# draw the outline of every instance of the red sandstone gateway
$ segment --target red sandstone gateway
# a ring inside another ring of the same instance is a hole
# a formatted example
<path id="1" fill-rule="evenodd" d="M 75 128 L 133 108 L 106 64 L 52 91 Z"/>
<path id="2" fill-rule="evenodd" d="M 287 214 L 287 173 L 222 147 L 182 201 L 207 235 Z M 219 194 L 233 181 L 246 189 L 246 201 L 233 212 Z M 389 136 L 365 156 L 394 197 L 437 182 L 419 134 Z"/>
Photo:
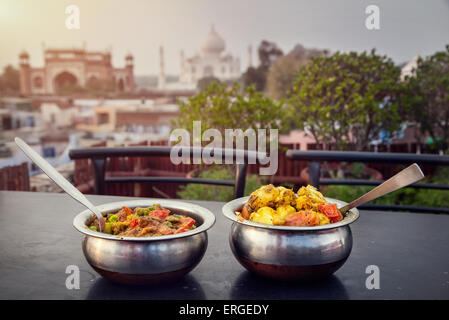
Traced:
<path id="1" fill-rule="evenodd" d="M 20 88 L 21 94 L 56 94 L 66 87 L 85 87 L 94 86 L 103 83 L 112 83 L 118 92 L 134 92 L 135 88 L 134 75 L 133 71 L 134 67 L 133 56 L 129 53 L 125 58 L 125 68 L 115 68 L 112 64 L 111 52 L 88 51 L 84 48 L 64 49 L 58 49 L 46 48 L 44 52 L 45 61 L 43 68 L 35 68 L 30 65 L 29 60 L 29 54 L 24 51 L 19 55 L 20 63 Z"/>

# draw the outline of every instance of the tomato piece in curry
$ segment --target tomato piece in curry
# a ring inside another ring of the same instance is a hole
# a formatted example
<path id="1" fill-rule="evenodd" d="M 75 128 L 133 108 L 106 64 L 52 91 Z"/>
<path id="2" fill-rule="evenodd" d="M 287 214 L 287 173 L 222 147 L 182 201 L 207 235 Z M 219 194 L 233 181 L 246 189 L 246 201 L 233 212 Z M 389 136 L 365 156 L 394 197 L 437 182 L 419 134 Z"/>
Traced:
<path id="1" fill-rule="evenodd" d="M 132 209 L 124 206 L 121 210 L 113 214 L 108 214 L 105 218 L 105 228 L 104 232 L 112 235 L 132 237 L 149 237 L 174 234 L 185 232 L 196 228 L 194 219 L 187 216 L 176 214 L 171 214 L 170 210 L 164 208 L 158 204 L 148 207 L 139 207 Z M 98 219 L 94 219 L 87 227 L 93 230 L 99 230 Z"/>

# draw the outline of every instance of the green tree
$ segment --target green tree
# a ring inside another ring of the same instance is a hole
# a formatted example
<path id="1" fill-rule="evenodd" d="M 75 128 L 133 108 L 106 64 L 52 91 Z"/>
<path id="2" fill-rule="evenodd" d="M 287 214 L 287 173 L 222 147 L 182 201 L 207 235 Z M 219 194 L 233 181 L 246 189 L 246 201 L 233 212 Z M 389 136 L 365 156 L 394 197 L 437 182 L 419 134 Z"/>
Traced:
<path id="1" fill-rule="evenodd" d="M 234 191 L 232 187 L 226 186 L 207 185 L 199 184 L 188 184 L 186 185 L 180 186 L 180 190 L 177 193 L 181 199 L 192 200 L 199 200 L 218 201 L 227 202 L 232 200 Z M 231 167 L 226 167 L 213 166 L 199 172 L 198 178 L 217 180 L 234 180 L 234 170 L 231 170 Z M 246 196 L 250 195 L 255 190 L 264 184 L 265 180 L 263 178 L 253 174 L 248 174 L 245 185 L 244 194 Z"/>
<path id="2" fill-rule="evenodd" d="M 448 149 L 449 145 L 449 45 L 447 45 L 446 50 L 437 52 L 434 54 L 423 59 L 419 57 L 416 70 L 415 68 L 413 75 L 405 79 L 400 98 L 402 112 L 408 116 L 407 120 L 417 127 L 417 139 L 420 143 L 425 134 L 431 137 L 440 152 Z"/>
<path id="3" fill-rule="evenodd" d="M 254 85 L 254 86 L 257 91 L 264 91 L 265 87 L 266 77 L 266 71 L 260 66 L 256 68 L 252 67 L 249 67 L 246 72 L 242 75 L 242 79 L 243 85 L 245 88 L 249 86 Z"/>
<path id="4" fill-rule="evenodd" d="M 204 77 L 198 80 L 197 84 L 197 88 L 201 91 L 205 90 L 207 86 L 214 82 L 221 82 L 216 77 L 212 76 L 207 76 L 209 77 Z"/>
<path id="5" fill-rule="evenodd" d="M 245 88 L 254 85 L 257 91 L 264 91 L 266 86 L 267 73 L 271 65 L 284 55 L 282 51 L 274 42 L 264 40 L 259 44 L 258 51 L 258 57 L 260 63 L 258 67 L 249 67 L 246 72 L 242 76 L 242 81 Z"/>
<path id="6" fill-rule="evenodd" d="M 446 190 L 423 189 L 413 188 L 402 188 L 372 201 L 373 204 L 400 205 L 425 206 L 432 207 L 440 207 L 445 208 L 449 207 L 449 198 Z M 336 185 L 324 187 L 323 192 L 329 197 L 349 202 L 359 197 L 373 189 L 371 186 L 355 186 Z M 431 179 L 427 178 L 422 182 L 438 184 L 449 184 L 449 167 L 440 167 L 436 171 Z"/>
<path id="7" fill-rule="evenodd" d="M 283 55 L 283 51 L 273 42 L 268 41 L 266 40 L 262 40 L 258 48 L 258 54 L 260 65 L 263 69 L 267 71 L 270 67 L 277 59 Z"/>
<path id="8" fill-rule="evenodd" d="M 180 109 L 180 114 L 178 118 L 174 123 L 177 127 L 193 131 L 193 121 L 201 121 L 202 126 L 201 131 L 211 128 L 218 129 L 223 135 L 225 129 L 255 129 L 259 128 L 284 130 L 286 126 L 287 111 L 284 105 L 283 101 L 276 102 L 269 98 L 265 97 L 262 92 L 257 92 L 253 85 L 242 90 L 239 84 L 236 83 L 230 87 L 220 83 L 214 82 L 198 94 L 190 98 L 186 101 L 179 101 Z"/>
<path id="9" fill-rule="evenodd" d="M 292 85 L 296 77 L 301 66 L 306 65 L 311 58 L 314 57 L 327 54 L 327 50 L 309 49 L 304 48 L 303 46 L 298 44 L 286 55 L 279 57 L 271 66 L 266 77 L 266 92 L 269 97 L 276 99 L 284 98 L 287 96 L 287 92 L 292 89 Z"/>
<path id="10" fill-rule="evenodd" d="M 311 134 L 317 143 L 335 144 L 338 149 L 344 149 L 367 150 L 370 141 L 377 139 L 381 130 L 392 132 L 398 129 L 401 121 L 398 110 L 398 105 L 395 98 L 397 94 L 400 70 L 389 57 L 377 55 L 373 49 L 370 53 L 343 53 L 337 52 L 330 56 L 321 56 L 313 58 L 307 65 L 301 68 L 288 99 L 292 108 L 293 124 Z"/>

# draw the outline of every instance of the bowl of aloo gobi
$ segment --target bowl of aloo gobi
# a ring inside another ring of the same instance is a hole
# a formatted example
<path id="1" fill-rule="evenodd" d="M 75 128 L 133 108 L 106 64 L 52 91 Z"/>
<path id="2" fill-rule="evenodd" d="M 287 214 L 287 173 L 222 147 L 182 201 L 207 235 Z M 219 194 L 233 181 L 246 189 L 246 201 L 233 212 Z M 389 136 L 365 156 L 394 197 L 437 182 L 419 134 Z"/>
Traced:
<path id="1" fill-rule="evenodd" d="M 347 204 L 343 201 L 325 197 L 313 186 L 301 187 L 296 194 L 293 190 L 282 187 L 276 187 L 270 184 L 257 189 L 248 197 L 239 198 L 229 202 L 223 206 L 223 214 L 233 222 L 230 233 L 229 240 L 232 251 L 237 260 L 248 270 L 265 277 L 287 280 L 309 280 L 326 277 L 332 274 L 342 266 L 350 255 L 353 239 L 349 225 L 359 217 L 358 209 L 352 209 L 343 216 L 337 209 Z"/>
<path id="2" fill-rule="evenodd" d="M 104 231 L 100 232 L 98 219 L 87 209 L 75 216 L 73 223 L 74 227 L 83 234 L 82 249 L 88 263 L 100 274 L 104 277 L 115 282 L 130 284 L 153 284 L 172 280 L 182 277 L 193 269 L 201 260 L 206 250 L 208 242 L 207 230 L 212 227 L 215 221 L 215 215 L 204 207 L 175 200 L 157 199 L 159 200 L 134 200 L 110 203 L 98 206 L 104 218 Z"/>

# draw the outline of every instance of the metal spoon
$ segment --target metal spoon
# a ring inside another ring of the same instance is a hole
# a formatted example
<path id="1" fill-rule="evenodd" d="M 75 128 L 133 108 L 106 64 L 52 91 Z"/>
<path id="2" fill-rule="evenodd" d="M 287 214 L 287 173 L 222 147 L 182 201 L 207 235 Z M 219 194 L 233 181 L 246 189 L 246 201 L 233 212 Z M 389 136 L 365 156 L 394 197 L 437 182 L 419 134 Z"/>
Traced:
<path id="1" fill-rule="evenodd" d="M 343 215 L 349 210 L 360 205 L 389 193 L 406 186 L 416 182 L 425 177 L 419 166 L 415 163 L 408 167 L 398 173 L 392 177 L 362 196 L 339 209 Z"/>
<path id="2" fill-rule="evenodd" d="M 105 220 L 101 213 L 81 192 L 66 179 L 48 162 L 43 158 L 27 144 L 20 138 L 16 137 L 15 142 L 24 153 L 38 166 L 43 170 L 43 172 L 68 194 L 73 198 L 82 204 L 86 207 L 96 215 L 99 221 L 100 231 L 104 231 L 104 226 Z"/>

